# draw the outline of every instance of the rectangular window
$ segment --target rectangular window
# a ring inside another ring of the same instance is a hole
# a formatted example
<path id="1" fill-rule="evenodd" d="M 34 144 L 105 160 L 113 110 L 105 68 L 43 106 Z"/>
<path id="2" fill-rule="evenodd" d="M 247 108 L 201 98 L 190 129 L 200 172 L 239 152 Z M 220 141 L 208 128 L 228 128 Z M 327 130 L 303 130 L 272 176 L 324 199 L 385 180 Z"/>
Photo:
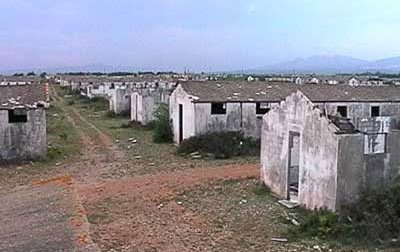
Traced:
<path id="1" fill-rule="evenodd" d="M 270 111 L 270 107 L 269 103 L 263 103 L 257 102 L 256 105 L 256 114 L 258 115 L 262 115 L 268 113 Z"/>
<path id="2" fill-rule="evenodd" d="M 380 107 L 378 106 L 372 106 L 371 109 L 371 117 L 376 117 L 380 116 Z"/>
<path id="3" fill-rule="evenodd" d="M 212 103 L 211 106 L 211 114 L 213 115 L 226 114 L 226 103 Z"/>
<path id="4" fill-rule="evenodd" d="M 21 109 L 17 110 L 8 110 L 8 118 L 9 123 L 26 123 L 27 121 L 27 110 L 24 110 Z"/>
<path id="5" fill-rule="evenodd" d="M 382 133 L 376 133 L 372 134 L 365 134 L 364 141 L 364 154 L 369 155 L 386 153 L 386 134 Z"/>
<path id="6" fill-rule="evenodd" d="M 343 117 L 347 118 L 348 114 L 347 113 L 347 106 L 338 106 L 337 109 L 337 114 L 338 114 Z"/>

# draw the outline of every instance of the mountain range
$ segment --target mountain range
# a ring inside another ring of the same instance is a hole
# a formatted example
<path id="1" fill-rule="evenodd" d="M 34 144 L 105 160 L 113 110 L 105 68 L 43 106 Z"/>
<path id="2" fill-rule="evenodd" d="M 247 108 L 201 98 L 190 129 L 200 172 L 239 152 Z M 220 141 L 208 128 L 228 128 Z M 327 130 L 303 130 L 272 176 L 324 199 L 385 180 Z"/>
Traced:
<path id="1" fill-rule="evenodd" d="M 258 73 L 350 73 L 373 72 L 386 72 L 390 73 L 395 72 L 400 72 L 400 57 L 394 57 L 382 59 L 381 60 L 369 61 L 351 57 L 339 55 L 333 56 L 315 56 L 307 58 L 297 58 L 293 60 L 273 65 L 268 66 L 264 68 L 248 70 L 245 72 Z"/>
<path id="2" fill-rule="evenodd" d="M 339 55 L 334 56 L 315 56 L 307 58 L 297 58 L 293 60 L 272 65 L 266 67 L 239 71 L 235 71 L 232 73 L 264 74 L 273 73 L 314 73 L 318 74 L 341 73 L 352 73 L 375 72 L 396 73 L 400 72 L 400 57 L 394 57 L 382 59 L 381 60 L 369 61 L 351 57 Z M 19 69 L 8 70 L 0 71 L 3 74 L 11 74 L 19 72 L 28 72 L 33 71 L 38 73 L 41 72 L 55 73 L 70 72 L 108 72 L 127 71 L 134 72 L 139 70 L 135 68 L 123 66 L 101 65 L 85 65 L 87 66 L 48 68 L 41 68 Z M 154 69 L 147 69 L 150 70 L 159 71 Z"/>

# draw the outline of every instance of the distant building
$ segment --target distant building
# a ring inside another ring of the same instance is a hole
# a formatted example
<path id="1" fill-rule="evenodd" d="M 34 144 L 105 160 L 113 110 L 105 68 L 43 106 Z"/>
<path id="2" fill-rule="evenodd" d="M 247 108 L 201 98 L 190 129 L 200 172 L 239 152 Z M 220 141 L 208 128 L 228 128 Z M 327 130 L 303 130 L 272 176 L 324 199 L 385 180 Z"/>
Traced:
<path id="1" fill-rule="evenodd" d="M 141 88 L 134 89 L 131 93 L 131 98 L 130 111 L 131 121 L 138 122 L 143 125 L 147 125 L 154 120 L 154 113 L 161 103 L 169 106 L 171 92 L 175 87 L 176 83 L 172 82 L 157 82 L 155 83 L 149 83 L 145 86 Z"/>

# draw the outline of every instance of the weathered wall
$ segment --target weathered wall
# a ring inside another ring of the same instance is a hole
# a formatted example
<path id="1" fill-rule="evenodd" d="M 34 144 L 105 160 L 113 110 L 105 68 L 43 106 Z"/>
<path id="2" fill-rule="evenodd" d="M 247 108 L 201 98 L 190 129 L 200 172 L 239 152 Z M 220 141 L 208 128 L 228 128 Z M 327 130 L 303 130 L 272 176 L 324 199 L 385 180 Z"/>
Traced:
<path id="1" fill-rule="evenodd" d="M 338 157 L 338 177 L 337 181 L 338 185 L 337 192 L 337 208 L 339 209 L 341 205 L 355 202 L 358 198 L 359 194 L 362 189 L 365 172 L 364 161 L 364 134 L 347 134 L 339 136 Z"/>
<path id="2" fill-rule="evenodd" d="M 47 152 L 46 117 L 46 113 L 44 109 L 28 110 L 28 123 L 8 123 L 8 110 L 0 110 L 0 160 L 25 160 L 36 159 L 45 156 Z"/>
<path id="3" fill-rule="evenodd" d="M 325 207 L 329 209 L 335 210 L 336 204 L 336 179 L 338 138 L 335 133 L 338 129 L 333 125 L 322 115 L 320 110 L 315 108 L 313 104 L 306 98 L 299 92 L 290 96 L 278 106 L 277 106 L 264 116 L 263 121 L 261 143 L 261 180 L 272 189 L 272 191 L 285 198 L 288 196 L 288 187 L 289 137 L 290 132 L 300 133 L 299 177 L 299 203 L 311 209 Z"/>
<path id="4" fill-rule="evenodd" d="M 337 199 L 338 207 L 347 204 L 356 202 L 361 191 L 363 190 L 380 189 L 389 185 L 400 175 L 400 155 L 397 154 L 400 147 L 400 130 L 390 130 L 386 136 L 386 149 L 385 153 L 373 154 L 365 154 L 365 137 L 364 133 L 348 135 L 340 135 L 339 146 L 338 169 L 338 195 Z"/>
<path id="5" fill-rule="evenodd" d="M 109 106 L 110 111 L 111 111 L 118 115 L 127 115 L 130 113 L 131 99 L 131 95 L 130 95 L 128 90 L 126 89 L 117 88 L 109 100 L 110 108 Z"/>
<path id="6" fill-rule="evenodd" d="M 195 135 L 195 119 L 197 115 L 195 110 L 195 106 L 193 102 L 192 102 L 195 97 L 193 97 L 187 94 L 179 84 L 176 89 L 172 92 L 169 103 L 170 109 L 170 117 L 172 125 L 174 137 L 174 142 L 179 144 L 179 104 L 183 105 L 183 139 L 189 138 Z"/>
<path id="7" fill-rule="evenodd" d="M 340 106 L 348 106 L 348 116 L 351 120 L 354 125 L 357 125 L 358 118 L 363 118 L 371 116 L 371 107 L 376 106 L 380 106 L 380 112 L 381 116 L 396 116 L 400 115 L 400 103 L 389 103 L 391 102 L 383 103 L 362 103 L 358 102 L 350 103 L 338 103 L 336 102 L 332 103 L 314 103 L 322 110 L 326 109 L 327 113 L 330 115 L 336 115 L 337 107 Z"/>
<path id="8" fill-rule="evenodd" d="M 170 94 L 170 90 L 162 88 L 142 88 L 144 89 L 139 89 L 133 92 L 131 96 L 132 101 L 131 102 L 131 120 L 139 122 L 144 125 L 146 125 L 154 120 L 154 113 L 160 104 L 169 104 Z"/>

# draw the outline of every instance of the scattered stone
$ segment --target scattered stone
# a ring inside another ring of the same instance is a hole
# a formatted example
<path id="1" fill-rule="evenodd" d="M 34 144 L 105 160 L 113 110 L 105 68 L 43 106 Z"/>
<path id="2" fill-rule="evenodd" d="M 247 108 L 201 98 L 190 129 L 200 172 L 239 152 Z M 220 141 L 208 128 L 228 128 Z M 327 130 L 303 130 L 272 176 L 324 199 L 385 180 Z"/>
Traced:
<path id="1" fill-rule="evenodd" d="M 159 209 L 163 207 L 165 205 L 161 203 L 160 206 L 159 204 L 157 208 Z"/>
<path id="2" fill-rule="evenodd" d="M 278 203 L 284 206 L 289 209 L 291 209 L 299 207 L 299 204 L 294 202 L 292 202 L 288 200 L 281 200 L 279 201 L 278 202 Z"/>
<path id="3" fill-rule="evenodd" d="M 314 245 L 316 246 L 313 246 L 313 249 L 318 251 L 322 251 L 320 247 L 318 245 Z"/>
<path id="4" fill-rule="evenodd" d="M 136 159 L 141 159 L 142 158 L 139 154 L 138 156 L 133 157 Z"/>
<path id="5" fill-rule="evenodd" d="M 184 203 L 180 201 L 177 202 L 178 205 L 182 205 Z"/>
<path id="6" fill-rule="evenodd" d="M 202 157 L 202 155 L 194 155 L 190 157 L 193 159 L 201 159 Z"/>
<path id="7" fill-rule="evenodd" d="M 271 241 L 280 242 L 288 242 L 288 239 L 284 238 L 271 238 Z"/>
<path id="8" fill-rule="evenodd" d="M 59 162 L 58 162 L 54 165 L 59 166 L 63 163 Z"/>
<path id="9" fill-rule="evenodd" d="M 240 204 L 244 204 L 248 202 L 246 199 L 242 199 L 239 203 Z"/>
<path id="10" fill-rule="evenodd" d="M 115 142 L 118 143 L 121 141 L 117 139 L 116 138 Z"/>

